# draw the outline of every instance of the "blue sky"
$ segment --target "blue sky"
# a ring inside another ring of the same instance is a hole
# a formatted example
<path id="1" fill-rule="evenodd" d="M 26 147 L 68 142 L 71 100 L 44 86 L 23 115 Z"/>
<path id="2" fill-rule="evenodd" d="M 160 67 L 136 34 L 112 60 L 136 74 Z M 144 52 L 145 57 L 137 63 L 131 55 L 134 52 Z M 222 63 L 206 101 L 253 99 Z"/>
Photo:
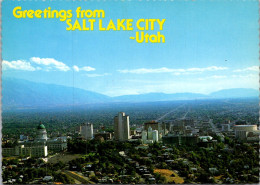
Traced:
<path id="1" fill-rule="evenodd" d="M 258 34 L 258 1 L 207 1 L 199 0 L 197 1 L 124 1 L 96 1 L 84 2 L 62 1 L 51 2 L 45 1 L 40 2 L 28 1 L 3 1 L 2 6 L 2 38 L 3 77 L 19 78 L 39 82 L 57 84 L 76 87 L 97 92 L 111 96 L 157 92 L 171 93 L 184 92 L 208 93 L 226 88 L 258 88 L 258 45 L 259 41 Z M 80 6 L 84 9 L 103 9 L 105 13 L 104 23 L 111 19 L 134 19 L 134 22 L 142 18 L 166 19 L 162 33 L 166 39 L 166 43 L 139 43 L 129 39 L 138 30 L 130 31 L 66 31 L 66 23 L 55 19 L 16 19 L 12 14 L 13 8 L 20 5 L 23 10 L 30 9 L 44 9 L 50 7 L 54 10 L 71 9 L 75 15 L 75 9 Z"/>

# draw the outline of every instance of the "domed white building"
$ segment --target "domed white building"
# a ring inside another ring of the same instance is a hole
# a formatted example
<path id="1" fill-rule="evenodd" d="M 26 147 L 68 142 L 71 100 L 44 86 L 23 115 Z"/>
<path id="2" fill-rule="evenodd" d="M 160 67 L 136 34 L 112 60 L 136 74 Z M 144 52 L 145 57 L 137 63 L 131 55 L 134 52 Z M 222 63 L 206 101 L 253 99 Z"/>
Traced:
<path id="1" fill-rule="evenodd" d="M 63 151 L 67 149 L 67 136 L 60 137 L 54 138 L 51 139 L 47 137 L 47 132 L 45 127 L 41 122 L 37 127 L 37 134 L 34 140 L 29 140 L 18 142 L 20 143 L 16 146 L 11 148 L 3 148 L 2 151 L 2 155 L 5 156 L 22 156 L 41 157 L 45 157 L 48 155 L 48 151 L 59 152 Z"/>
<path id="2" fill-rule="evenodd" d="M 45 141 L 47 141 L 48 140 L 47 133 L 45 126 L 41 123 L 40 123 L 37 128 L 37 135 L 36 140 Z"/>

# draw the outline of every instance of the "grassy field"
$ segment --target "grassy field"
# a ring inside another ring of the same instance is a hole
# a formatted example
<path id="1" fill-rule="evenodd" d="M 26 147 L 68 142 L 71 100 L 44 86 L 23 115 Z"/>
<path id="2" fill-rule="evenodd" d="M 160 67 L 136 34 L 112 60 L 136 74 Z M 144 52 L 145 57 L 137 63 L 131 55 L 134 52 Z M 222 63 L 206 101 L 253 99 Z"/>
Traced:
<path id="1" fill-rule="evenodd" d="M 53 163 L 51 164 L 58 163 L 60 161 L 64 163 L 67 163 L 72 160 L 82 157 L 82 155 L 80 154 L 74 154 L 64 153 L 60 153 L 56 155 L 52 157 L 51 156 L 48 160 L 48 163 Z"/>
<path id="2" fill-rule="evenodd" d="M 178 176 L 178 174 L 171 170 L 165 169 L 154 169 L 154 173 L 157 173 L 165 177 L 166 178 L 166 182 L 169 183 L 175 182 L 173 183 L 177 184 L 181 184 L 184 183 L 184 179 Z"/>

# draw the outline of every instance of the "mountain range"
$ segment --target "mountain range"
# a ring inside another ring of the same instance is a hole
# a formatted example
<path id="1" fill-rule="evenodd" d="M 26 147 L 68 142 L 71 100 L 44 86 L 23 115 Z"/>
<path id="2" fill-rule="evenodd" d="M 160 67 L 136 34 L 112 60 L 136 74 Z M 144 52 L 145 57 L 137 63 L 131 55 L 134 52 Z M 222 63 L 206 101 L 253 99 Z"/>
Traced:
<path id="1" fill-rule="evenodd" d="M 205 99 L 209 99 L 244 98 L 259 97 L 259 92 L 255 89 L 242 88 L 230 89 L 226 89 L 214 92 L 208 95 L 196 93 L 175 93 L 171 94 L 159 93 L 151 93 L 135 95 L 126 95 L 114 97 L 110 97 L 102 94 L 81 89 L 59 85 L 39 83 L 29 81 L 20 79 L 2 78 L 2 97 L 3 109 L 7 108 L 18 107 L 22 107 L 57 106 L 78 105 L 98 103 L 121 102 L 148 102 L 163 101 L 184 100 Z"/>

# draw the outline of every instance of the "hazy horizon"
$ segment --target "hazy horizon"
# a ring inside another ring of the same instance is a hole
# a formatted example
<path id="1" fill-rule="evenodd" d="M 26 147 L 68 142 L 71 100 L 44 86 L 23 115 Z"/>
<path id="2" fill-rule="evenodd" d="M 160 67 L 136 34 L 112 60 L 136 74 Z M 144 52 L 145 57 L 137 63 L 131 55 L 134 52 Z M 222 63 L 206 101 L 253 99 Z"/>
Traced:
<path id="1" fill-rule="evenodd" d="M 118 96 L 133 95 L 140 95 L 145 94 L 160 93 L 167 94 L 184 93 L 192 93 L 197 94 L 210 95 L 212 93 L 224 90 L 239 89 L 250 89 L 257 90 L 259 89 L 249 88 L 228 88 L 226 89 L 218 89 L 220 90 L 210 92 L 206 94 L 202 93 L 194 92 L 175 92 L 171 93 L 157 92 L 151 92 L 136 94 L 126 94 L 120 95 Z M 92 92 L 97 93 L 108 96 L 109 97 L 119 97 L 117 96 L 113 96 L 104 94 L 99 92 L 87 90 L 87 89 L 80 88 L 76 87 L 63 85 L 52 83 L 47 83 L 32 81 L 32 80 L 13 78 L 2 78 L 2 82 L 6 80 L 4 79 L 19 80 L 26 81 L 34 83 L 39 83 L 49 85 L 55 85 L 67 87 L 71 88 L 75 88 L 84 90 Z"/>

